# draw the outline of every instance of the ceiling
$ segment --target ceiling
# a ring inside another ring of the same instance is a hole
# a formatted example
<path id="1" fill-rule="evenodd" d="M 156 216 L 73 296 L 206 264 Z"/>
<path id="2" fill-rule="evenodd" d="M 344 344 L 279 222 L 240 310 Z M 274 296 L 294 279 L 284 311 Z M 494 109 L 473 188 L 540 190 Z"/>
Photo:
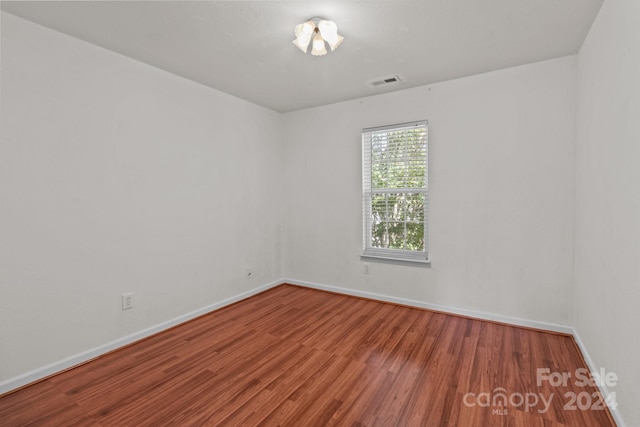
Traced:
<path id="1" fill-rule="evenodd" d="M 418 86 L 577 53 L 604 0 L 437 0 L 237 1 L 1 1 L 2 10 L 279 112 L 286 112 Z M 325 17 L 336 22 L 339 33 L 346 38 L 337 50 L 321 57 L 304 54 L 293 45 L 295 25 L 315 16 Z M 398 74 L 403 82 L 377 87 L 370 87 L 366 82 Z"/>

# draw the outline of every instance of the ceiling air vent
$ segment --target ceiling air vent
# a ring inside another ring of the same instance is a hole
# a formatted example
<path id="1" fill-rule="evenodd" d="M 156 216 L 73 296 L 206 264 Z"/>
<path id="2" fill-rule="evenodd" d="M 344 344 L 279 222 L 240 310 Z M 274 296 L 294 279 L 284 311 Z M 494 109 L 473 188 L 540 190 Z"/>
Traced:
<path id="1" fill-rule="evenodd" d="M 378 79 L 371 80 L 365 83 L 369 86 L 372 87 L 379 87 L 392 84 L 396 84 L 402 81 L 401 77 L 397 75 L 392 75 L 394 76 L 390 76 Z"/>

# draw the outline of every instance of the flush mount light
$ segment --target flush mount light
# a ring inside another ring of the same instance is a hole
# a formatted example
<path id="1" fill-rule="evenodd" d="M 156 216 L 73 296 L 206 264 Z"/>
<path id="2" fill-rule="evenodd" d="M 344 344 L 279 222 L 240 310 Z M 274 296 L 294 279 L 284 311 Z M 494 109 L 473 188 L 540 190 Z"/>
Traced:
<path id="1" fill-rule="evenodd" d="M 293 42 L 302 52 L 307 53 L 310 42 L 312 47 L 311 54 L 315 56 L 321 56 L 327 53 L 325 42 L 327 43 L 332 51 L 336 49 L 345 38 L 337 34 L 337 27 L 335 23 L 324 19 L 316 17 L 296 26 L 295 33 L 296 38 Z"/>

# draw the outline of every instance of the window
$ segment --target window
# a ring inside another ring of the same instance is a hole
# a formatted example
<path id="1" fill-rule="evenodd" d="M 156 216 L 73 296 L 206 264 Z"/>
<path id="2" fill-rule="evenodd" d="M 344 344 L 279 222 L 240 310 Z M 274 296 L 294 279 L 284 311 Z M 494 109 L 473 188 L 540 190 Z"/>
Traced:
<path id="1" fill-rule="evenodd" d="M 364 245 L 363 257 L 370 257 L 420 262 L 428 262 L 427 236 L 428 174 L 427 121 L 419 121 L 410 123 L 365 129 L 362 134 L 363 152 L 363 211 Z"/>

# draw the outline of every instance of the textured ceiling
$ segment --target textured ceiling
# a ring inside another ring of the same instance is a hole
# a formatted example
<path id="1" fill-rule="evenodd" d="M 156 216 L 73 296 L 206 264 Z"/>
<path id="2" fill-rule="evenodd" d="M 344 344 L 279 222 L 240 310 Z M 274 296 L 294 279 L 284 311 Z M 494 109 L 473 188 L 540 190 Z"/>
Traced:
<path id="1" fill-rule="evenodd" d="M 1 1 L 2 10 L 274 110 L 285 112 L 417 86 L 572 54 L 578 51 L 604 0 L 422 0 L 300 1 Z M 294 26 L 316 15 L 335 21 L 345 40 L 337 50 L 319 58 L 304 54 L 292 44 Z M 390 75 L 401 75 L 403 82 L 373 89 L 365 82 Z"/>

